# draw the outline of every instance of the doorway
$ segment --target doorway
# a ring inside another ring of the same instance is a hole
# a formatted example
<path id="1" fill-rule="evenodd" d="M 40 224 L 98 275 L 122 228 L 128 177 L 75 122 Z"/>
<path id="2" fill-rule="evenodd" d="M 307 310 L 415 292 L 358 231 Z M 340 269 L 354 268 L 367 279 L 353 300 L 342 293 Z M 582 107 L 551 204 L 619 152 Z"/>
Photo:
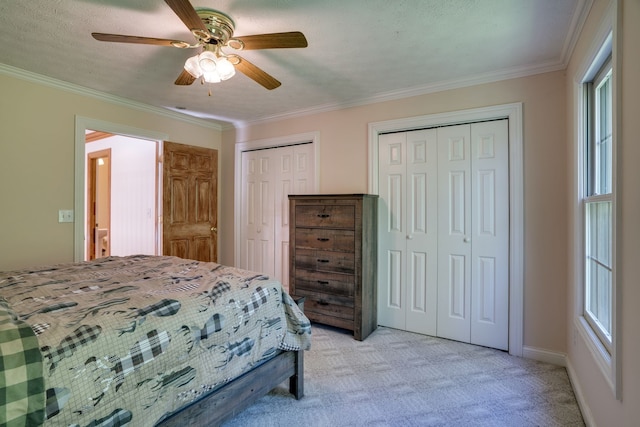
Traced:
<path id="1" fill-rule="evenodd" d="M 106 149 L 87 153 L 87 216 L 88 242 L 87 259 L 90 260 L 110 256 L 110 235 L 109 235 L 111 219 L 111 149 Z"/>
<path id="2" fill-rule="evenodd" d="M 85 149 L 87 174 L 86 187 L 87 204 L 86 209 L 87 222 L 85 232 L 87 243 L 86 259 L 88 260 L 110 255 L 123 256 L 138 254 L 154 255 L 158 254 L 158 219 L 159 215 L 158 202 L 158 160 L 159 141 L 149 140 L 102 132 L 88 132 Z"/>
<path id="3" fill-rule="evenodd" d="M 155 144 L 168 138 L 165 134 L 89 118 L 76 115 L 75 132 L 75 150 L 74 209 L 75 216 L 74 227 L 74 262 L 80 262 L 88 259 L 89 244 L 89 238 L 92 234 L 88 229 L 87 203 L 88 199 L 87 186 L 87 150 L 86 135 L 87 131 L 95 131 L 100 133 L 127 137 Z M 115 217 L 112 213 L 110 221 L 110 232 L 109 249 L 111 255 L 117 254 L 119 250 L 115 244 L 112 232 Z M 154 205 L 150 213 L 148 209 L 141 211 L 143 216 L 151 215 L 155 224 L 160 208 Z M 147 242 L 151 242 L 155 254 L 158 247 L 156 230 L 154 230 L 153 237 L 143 239 Z M 111 192 L 112 198 L 116 190 L 114 179 L 115 171 L 113 171 Z M 151 190 L 154 203 L 157 203 L 156 190 Z M 111 166 L 113 169 L 115 152 L 112 150 Z M 156 163 L 156 150 L 154 147 L 152 158 Z M 154 188 L 157 177 L 154 177 Z M 135 172 L 136 168 L 134 164 L 132 168 Z M 98 143 L 102 140 L 93 143 Z"/>
<path id="4" fill-rule="evenodd" d="M 508 174 L 509 190 L 509 292 L 508 350 L 511 355 L 523 356 L 523 323 L 524 317 L 523 260 L 524 243 L 523 239 L 524 225 L 523 202 L 523 124 L 521 103 L 509 104 L 394 120 L 369 124 L 369 192 L 379 195 L 379 136 L 386 133 L 453 125 L 499 119 L 508 119 L 509 159 L 509 170 Z"/>

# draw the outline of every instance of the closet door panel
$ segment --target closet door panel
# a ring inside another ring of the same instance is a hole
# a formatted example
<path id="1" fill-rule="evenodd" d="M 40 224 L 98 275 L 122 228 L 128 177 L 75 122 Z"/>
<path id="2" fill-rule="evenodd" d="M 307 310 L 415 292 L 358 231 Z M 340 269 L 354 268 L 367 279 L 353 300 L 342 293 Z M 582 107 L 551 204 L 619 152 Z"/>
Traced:
<path id="1" fill-rule="evenodd" d="M 280 279 L 285 289 L 288 289 L 289 281 L 289 206 L 288 195 L 293 193 L 293 189 L 296 184 L 296 158 L 293 146 L 274 148 L 271 156 L 274 158 L 275 169 L 274 178 L 274 194 L 273 198 L 274 206 L 273 218 L 274 226 L 274 254 L 273 258 L 274 264 L 273 277 Z"/>
<path id="2" fill-rule="evenodd" d="M 470 341 L 471 262 L 471 214 L 470 125 L 465 125 L 438 128 L 438 178 L 439 184 L 437 201 L 438 207 L 438 299 L 437 336 L 466 342 Z"/>
<path id="3" fill-rule="evenodd" d="M 401 329 L 406 329 L 406 262 L 407 225 L 406 220 L 406 133 L 393 133 L 379 136 L 379 184 L 378 253 L 378 321 L 380 325 Z"/>
<path id="4" fill-rule="evenodd" d="M 508 120 L 471 124 L 471 146 L 473 185 L 473 197 L 471 210 L 474 214 L 473 218 L 472 259 L 471 343 L 506 350 L 508 349 L 508 296 L 509 292 L 508 263 L 509 236 L 508 161 Z"/>
<path id="5" fill-rule="evenodd" d="M 243 234 L 242 239 L 243 251 L 240 267 L 254 271 L 259 271 L 274 275 L 273 256 L 274 251 L 273 244 L 273 205 L 274 189 L 272 163 L 268 149 L 263 151 L 244 152 L 242 160 L 245 176 L 243 192 L 243 205 L 246 206 L 241 215 Z"/>
<path id="6" fill-rule="evenodd" d="M 407 156 L 406 166 L 407 186 L 406 193 L 407 217 L 406 256 L 407 262 L 405 275 L 407 283 L 406 330 L 433 336 L 436 332 L 437 308 L 437 253 L 438 249 L 437 194 L 438 188 L 437 177 L 437 130 L 431 129 L 407 132 Z"/>

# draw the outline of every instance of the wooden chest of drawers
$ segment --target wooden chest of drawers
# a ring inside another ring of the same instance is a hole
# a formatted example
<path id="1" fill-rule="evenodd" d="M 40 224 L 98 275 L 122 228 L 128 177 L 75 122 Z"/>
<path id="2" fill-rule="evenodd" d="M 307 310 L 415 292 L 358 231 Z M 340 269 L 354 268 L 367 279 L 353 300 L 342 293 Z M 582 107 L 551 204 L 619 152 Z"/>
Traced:
<path id="1" fill-rule="evenodd" d="M 377 285 L 375 264 L 377 255 L 377 196 L 360 194 L 342 194 L 338 195 L 290 195 L 290 272 L 289 291 L 293 298 L 305 297 L 305 313 L 312 321 L 352 330 L 355 339 L 364 340 L 377 326 Z"/>

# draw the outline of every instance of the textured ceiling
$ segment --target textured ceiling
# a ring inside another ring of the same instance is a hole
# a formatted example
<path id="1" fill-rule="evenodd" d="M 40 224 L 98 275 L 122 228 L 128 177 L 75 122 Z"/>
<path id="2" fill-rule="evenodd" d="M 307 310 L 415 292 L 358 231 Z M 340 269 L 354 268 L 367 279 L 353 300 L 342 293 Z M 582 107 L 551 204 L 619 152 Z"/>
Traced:
<path id="1" fill-rule="evenodd" d="M 269 91 L 240 73 L 228 81 L 211 85 L 177 86 L 173 83 L 181 71 L 185 60 L 197 51 L 158 46 L 101 42 L 91 38 L 91 31 L 193 41 L 193 35 L 162 0 L 1 0 L 0 5 L 0 62 L 13 72 L 23 70 L 148 105 L 173 109 L 179 108 L 190 114 L 220 122 L 244 123 L 424 93 L 435 90 L 560 69 L 564 67 L 591 0 L 192 0 L 193 6 L 213 8 L 231 16 L 236 23 L 235 36 L 291 31 L 303 31 L 309 43 L 308 48 L 249 51 L 241 52 L 242 56 L 282 82 L 282 87 Z"/>

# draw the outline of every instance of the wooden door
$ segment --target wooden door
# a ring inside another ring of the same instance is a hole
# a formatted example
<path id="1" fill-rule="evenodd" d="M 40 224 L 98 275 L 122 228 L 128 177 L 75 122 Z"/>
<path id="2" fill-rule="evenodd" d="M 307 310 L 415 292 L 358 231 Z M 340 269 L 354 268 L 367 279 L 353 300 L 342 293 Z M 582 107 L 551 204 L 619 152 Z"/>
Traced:
<path id="1" fill-rule="evenodd" d="M 163 148 L 163 254 L 202 261 L 217 262 L 217 192 L 218 154 L 217 150 L 191 146 L 164 141 Z"/>

